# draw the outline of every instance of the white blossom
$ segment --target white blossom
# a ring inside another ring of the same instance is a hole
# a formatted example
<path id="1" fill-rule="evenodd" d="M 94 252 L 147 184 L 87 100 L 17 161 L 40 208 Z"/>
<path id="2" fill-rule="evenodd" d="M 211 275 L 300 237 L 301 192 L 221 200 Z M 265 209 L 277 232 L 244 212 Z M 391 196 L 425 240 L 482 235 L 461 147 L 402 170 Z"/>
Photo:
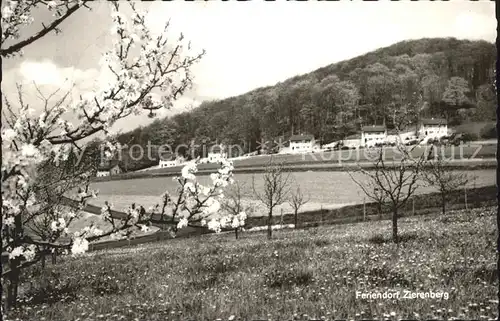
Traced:
<path id="1" fill-rule="evenodd" d="M 183 168 L 181 172 L 182 177 L 189 180 L 195 180 L 196 178 L 194 174 L 195 173 L 197 172 L 197 167 L 195 162 L 188 162 Z"/>
<path id="2" fill-rule="evenodd" d="M 10 216 L 8 217 L 3 220 L 4 224 L 4 225 L 9 226 L 9 227 L 14 225 L 14 217 Z"/>
<path id="3" fill-rule="evenodd" d="M 49 1 L 47 4 L 47 6 L 48 10 L 52 10 L 56 8 L 57 4 L 55 1 Z"/>
<path id="4" fill-rule="evenodd" d="M 221 226 L 220 222 L 219 222 L 214 219 L 212 219 L 212 220 L 208 222 L 207 227 L 211 230 L 215 231 L 216 233 L 220 233 L 221 231 Z"/>
<path id="5" fill-rule="evenodd" d="M 2 141 L 7 143 L 10 142 L 16 138 L 17 134 L 17 132 L 12 129 L 8 128 L 6 129 L 4 129 L 1 136 L 2 136 Z"/>
<path id="6" fill-rule="evenodd" d="M 36 254 L 36 249 L 37 249 L 35 245 L 31 244 L 25 249 L 25 250 L 23 254 L 24 258 L 28 261 L 31 261 L 35 258 Z"/>
<path id="7" fill-rule="evenodd" d="M 89 242 L 84 238 L 78 237 L 76 237 L 73 242 L 73 244 L 71 250 L 72 255 L 77 255 L 85 253 L 87 251 L 88 251 L 89 246 Z"/>
<path id="8" fill-rule="evenodd" d="M 14 259 L 20 256 L 22 256 L 24 251 L 22 246 L 17 246 L 19 247 L 16 247 L 10 252 L 9 257 L 10 259 Z"/>
<path id="9" fill-rule="evenodd" d="M 183 218 L 178 222 L 177 227 L 179 229 L 181 229 L 187 226 L 188 226 L 188 219 L 184 218 Z"/>

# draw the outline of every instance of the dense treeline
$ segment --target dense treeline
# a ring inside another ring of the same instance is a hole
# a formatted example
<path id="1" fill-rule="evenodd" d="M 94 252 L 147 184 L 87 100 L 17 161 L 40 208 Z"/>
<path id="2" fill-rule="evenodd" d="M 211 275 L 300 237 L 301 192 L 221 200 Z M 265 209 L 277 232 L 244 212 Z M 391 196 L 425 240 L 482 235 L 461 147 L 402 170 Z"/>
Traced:
<path id="1" fill-rule="evenodd" d="M 149 141 L 154 145 L 168 144 L 174 146 L 193 143 L 197 145 L 214 143 L 237 144 L 244 146 L 245 152 L 254 151 L 259 142 L 300 133 L 311 133 L 324 144 L 357 132 L 362 125 L 385 123 L 389 128 L 413 126 L 422 117 L 445 117 L 451 126 L 472 122 L 495 120 L 496 97 L 494 84 L 495 74 L 496 50 L 494 45 L 485 41 L 473 41 L 437 38 L 406 41 L 345 61 L 333 64 L 304 75 L 297 76 L 270 87 L 260 88 L 239 96 L 220 100 L 203 102 L 198 108 L 167 118 L 155 120 L 151 125 L 139 128 L 119 136 L 118 140 L 123 143 L 145 145 Z"/>

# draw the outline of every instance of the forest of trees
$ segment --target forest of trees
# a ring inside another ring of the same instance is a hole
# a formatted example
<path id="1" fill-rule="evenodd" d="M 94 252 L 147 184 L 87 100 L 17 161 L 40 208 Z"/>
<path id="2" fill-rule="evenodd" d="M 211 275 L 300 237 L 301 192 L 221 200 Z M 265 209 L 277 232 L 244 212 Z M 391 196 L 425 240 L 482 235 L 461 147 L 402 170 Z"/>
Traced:
<path id="1" fill-rule="evenodd" d="M 297 76 L 270 87 L 260 88 L 239 96 L 213 101 L 206 101 L 193 110 L 155 121 L 151 124 L 120 135 L 117 139 L 122 143 L 146 145 L 149 140 L 153 145 L 167 144 L 174 146 L 193 143 L 198 145 L 215 143 L 238 144 L 244 147 L 245 152 L 255 151 L 258 142 L 275 139 L 279 137 L 286 139 L 292 134 L 303 133 L 313 134 L 322 144 L 356 133 L 362 125 L 385 124 L 390 129 L 397 125 L 401 127 L 414 126 L 421 117 L 442 117 L 447 119 L 450 126 L 471 122 L 491 121 L 496 119 L 496 105 L 495 74 L 496 50 L 494 44 L 483 41 L 470 41 L 451 38 L 436 38 L 404 41 L 349 60 L 333 64 L 304 75 Z"/>

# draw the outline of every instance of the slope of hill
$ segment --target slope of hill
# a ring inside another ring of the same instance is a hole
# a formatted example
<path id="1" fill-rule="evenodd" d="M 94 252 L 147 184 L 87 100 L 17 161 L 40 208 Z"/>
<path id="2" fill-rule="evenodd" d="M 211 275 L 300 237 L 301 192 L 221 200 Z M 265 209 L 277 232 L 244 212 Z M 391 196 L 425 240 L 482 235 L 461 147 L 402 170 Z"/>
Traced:
<path id="1" fill-rule="evenodd" d="M 435 38 L 405 41 L 354 58 L 329 65 L 307 74 L 297 76 L 272 86 L 259 88 L 242 95 L 215 101 L 207 101 L 191 111 L 155 121 L 150 125 L 118 136 L 120 142 L 145 145 L 149 141 L 155 145 L 168 144 L 174 147 L 183 145 L 178 152 L 193 155 L 203 154 L 200 147 L 187 147 L 190 142 L 200 145 L 221 142 L 228 144 L 238 144 L 246 152 L 256 150 L 260 142 L 301 132 L 310 133 L 324 143 L 355 133 L 363 124 L 386 124 L 389 128 L 399 125 L 415 124 L 420 117 L 446 117 L 452 127 L 473 122 L 486 122 L 495 120 L 496 95 L 494 86 L 496 51 L 495 45 L 484 41 L 470 41 L 451 38 Z"/>

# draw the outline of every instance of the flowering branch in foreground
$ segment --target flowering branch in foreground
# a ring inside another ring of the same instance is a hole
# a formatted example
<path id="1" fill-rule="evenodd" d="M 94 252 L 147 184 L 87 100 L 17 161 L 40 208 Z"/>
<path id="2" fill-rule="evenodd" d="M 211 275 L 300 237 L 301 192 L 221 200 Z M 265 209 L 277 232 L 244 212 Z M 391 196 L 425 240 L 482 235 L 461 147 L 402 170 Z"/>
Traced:
<path id="1" fill-rule="evenodd" d="M 122 230 L 127 230 L 140 225 L 143 219 L 134 207 L 124 220 L 111 220 L 112 230 L 105 232 L 89 225 L 78 232 L 70 233 L 70 225 L 80 216 L 88 198 L 96 194 L 88 189 L 88 179 L 93 170 L 86 168 L 80 172 L 57 169 L 59 164 L 68 164 L 68 158 L 82 142 L 99 132 L 109 135 L 110 128 L 119 120 L 133 114 L 170 107 L 192 84 L 191 67 L 200 60 L 204 53 L 190 55 L 190 44 L 185 41 L 182 35 L 176 39 L 167 37 L 168 22 L 161 33 L 155 34 L 145 25 L 146 12 L 138 12 L 133 2 L 128 2 L 132 12 L 128 17 L 121 13 L 119 2 L 110 2 L 112 14 L 112 33 L 114 40 L 112 47 L 105 52 L 101 61 L 102 69 L 109 71 L 110 77 L 92 91 L 83 94 L 72 103 L 67 102 L 68 93 L 54 103 L 49 103 L 54 94 L 42 98 L 44 102 L 38 110 L 29 107 L 24 101 L 23 87 L 18 86 L 18 106 L 12 105 L 7 97 L 3 96 L 5 109 L 1 111 L 6 122 L 2 127 L 2 253 L 6 252 L 9 256 L 9 269 L 1 275 L 10 277 L 9 296 L 15 293 L 21 269 L 35 263 L 48 248 L 70 250 L 75 254 L 86 252 L 89 242 Z M 86 1 L 7 1 L 2 7 L 2 32 L 1 53 L 2 57 L 9 57 L 50 32 L 57 30 L 58 25 L 81 7 L 86 5 Z M 39 4 L 54 12 L 55 20 L 33 36 L 13 44 L 33 21 L 31 13 Z M 78 205 L 73 208 L 54 201 L 76 190 Z M 180 210 L 192 210 L 195 217 L 200 206 L 190 207 L 186 203 L 198 199 L 186 191 L 186 202 Z M 56 164 L 54 171 L 42 176 L 41 168 L 48 163 Z M 78 119 L 75 124 L 67 119 Z M 202 200 L 203 204 L 209 204 L 209 200 Z"/>

